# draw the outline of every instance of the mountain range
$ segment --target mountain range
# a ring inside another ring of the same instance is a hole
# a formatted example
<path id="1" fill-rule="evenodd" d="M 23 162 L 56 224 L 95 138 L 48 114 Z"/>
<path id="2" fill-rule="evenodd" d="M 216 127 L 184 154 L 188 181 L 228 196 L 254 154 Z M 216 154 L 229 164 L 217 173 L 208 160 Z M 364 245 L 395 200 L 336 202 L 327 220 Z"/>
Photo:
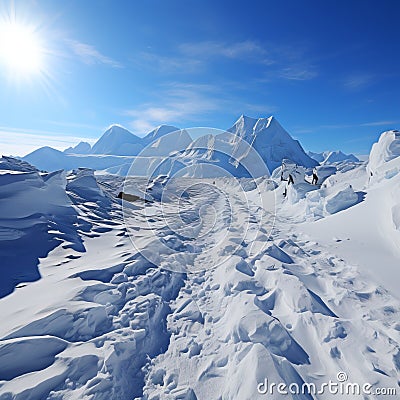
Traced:
<path id="1" fill-rule="evenodd" d="M 319 153 L 308 151 L 307 154 L 322 165 L 336 163 L 345 161 L 348 162 L 358 162 L 360 161 L 355 155 L 351 154 L 346 154 L 340 151 L 327 151 Z"/>
<path id="2" fill-rule="evenodd" d="M 112 125 L 104 133 L 91 147 L 89 143 L 81 142 L 74 147 L 70 147 L 63 152 L 49 147 L 41 147 L 22 158 L 42 170 L 72 169 L 80 167 L 85 167 L 126 176 L 134 159 L 141 159 L 140 166 L 134 172 L 138 175 L 147 175 L 149 165 L 154 164 L 155 160 L 163 160 L 179 152 L 179 161 L 185 160 L 184 165 L 197 166 L 207 164 L 217 165 L 235 176 L 246 176 L 245 171 L 240 169 L 238 164 L 251 163 L 250 157 L 260 156 L 269 173 L 279 166 L 283 159 L 289 159 L 298 164 L 308 168 L 317 165 L 318 161 L 313 154 L 306 154 L 300 143 L 291 136 L 279 123 L 273 116 L 257 119 L 242 115 L 231 128 L 216 135 L 207 134 L 193 141 L 188 131 L 171 126 L 162 125 L 153 130 L 143 137 L 139 137 L 120 125 Z M 173 163 L 176 170 L 176 164 L 171 161 L 169 164 L 171 169 Z M 257 171 L 256 174 L 265 174 Z"/>

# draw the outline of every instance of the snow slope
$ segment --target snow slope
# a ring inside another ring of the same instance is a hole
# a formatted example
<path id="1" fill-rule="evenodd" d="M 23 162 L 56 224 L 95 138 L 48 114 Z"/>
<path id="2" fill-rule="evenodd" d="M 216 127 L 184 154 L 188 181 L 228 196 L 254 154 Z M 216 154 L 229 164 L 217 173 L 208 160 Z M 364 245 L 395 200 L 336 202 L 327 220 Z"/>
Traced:
<path id="1" fill-rule="evenodd" d="M 374 280 L 397 295 L 398 290 L 396 277 L 400 276 L 398 269 L 400 254 L 400 221 L 399 217 L 400 203 L 400 159 L 399 134 L 395 131 L 389 131 L 383 133 L 377 143 L 373 145 L 370 156 L 370 160 L 367 166 L 363 166 L 331 176 L 328 180 L 328 190 L 341 193 L 345 190 L 354 197 L 354 201 L 347 197 L 351 203 L 359 205 L 349 208 L 334 216 L 322 219 L 315 223 L 306 223 L 302 228 L 320 241 L 333 246 L 338 253 L 360 267 L 365 274 L 371 275 Z M 336 206 L 345 206 L 345 202 L 341 199 L 336 202 Z M 314 203 L 321 207 L 321 198 Z M 353 193 L 359 194 L 358 202 Z M 348 191 L 351 184 L 353 192 Z"/>

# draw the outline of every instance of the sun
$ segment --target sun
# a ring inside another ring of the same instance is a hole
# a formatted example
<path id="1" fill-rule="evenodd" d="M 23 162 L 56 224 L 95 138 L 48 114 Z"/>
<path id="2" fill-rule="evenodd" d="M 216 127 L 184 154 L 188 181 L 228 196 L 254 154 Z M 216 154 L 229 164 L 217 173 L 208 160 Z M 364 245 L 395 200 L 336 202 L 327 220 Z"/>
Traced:
<path id="1" fill-rule="evenodd" d="M 13 74 L 24 77 L 35 74 L 39 74 L 43 66 L 43 60 L 44 50 L 41 45 L 40 40 L 35 30 L 27 26 L 21 25 L 14 22 L 0 23 L 0 63 L 4 66 Z"/>

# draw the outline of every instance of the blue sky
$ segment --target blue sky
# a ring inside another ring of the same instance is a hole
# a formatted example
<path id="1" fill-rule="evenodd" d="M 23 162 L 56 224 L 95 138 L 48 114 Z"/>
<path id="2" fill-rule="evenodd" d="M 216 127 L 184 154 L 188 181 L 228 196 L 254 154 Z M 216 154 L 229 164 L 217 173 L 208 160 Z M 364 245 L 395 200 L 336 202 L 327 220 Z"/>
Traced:
<path id="1" fill-rule="evenodd" d="M 0 153 L 21 155 L 44 144 L 62 149 L 83 139 L 94 142 L 111 123 L 122 124 L 136 134 L 143 135 L 152 128 L 163 123 L 185 128 L 207 126 L 224 129 L 229 128 L 241 114 L 257 117 L 273 115 L 308 150 L 338 149 L 359 154 L 367 154 L 372 144 L 383 130 L 400 128 L 400 69 L 400 43 L 399 32 L 400 2 L 359 0 L 343 1 L 206 1 L 149 0 L 145 1 L 79 0 L 60 1 L 44 0 L 11 2 L 2 0 L 0 4 L 0 25 L 6 21 L 11 8 L 18 24 L 30 26 L 40 41 L 43 57 L 40 71 L 15 78 L 5 65 L 0 64 Z"/>

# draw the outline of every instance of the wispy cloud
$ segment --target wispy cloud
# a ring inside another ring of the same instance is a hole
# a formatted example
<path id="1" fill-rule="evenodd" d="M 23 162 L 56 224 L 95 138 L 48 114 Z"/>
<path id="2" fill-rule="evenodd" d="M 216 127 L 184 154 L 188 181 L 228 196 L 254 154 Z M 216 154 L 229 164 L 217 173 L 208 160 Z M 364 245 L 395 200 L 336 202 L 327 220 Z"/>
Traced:
<path id="1" fill-rule="evenodd" d="M 385 126 L 389 125 L 398 124 L 400 123 L 400 120 L 381 120 L 383 121 L 379 121 L 364 123 L 360 125 L 362 126 Z"/>
<path id="2" fill-rule="evenodd" d="M 208 84 L 199 84 L 181 83 L 173 82 L 163 86 L 162 90 L 158 91 L 153 102 L 144 104 L 137 108 L 123 111 L 123 115 L 130 117 L 131 119 L 129 126 L 136 134 L 145 134 L 159 125 L 164 124 L 171 124 L 176 125 L 181 128 L 185 123 L 195 124 L 196 123 L 209 125 L 210 116 L 215 112 L 219 111 L 226 113 L 227 109 L 235 118 L 244 113 L 255 116 L 261 114 L 266 116 L 276 111 L 276 107 L 268 104 L 243 102 L 242 99 L 230 96 L 228 98 L 221 87 Z"/>
<path id="3" fill-rule="evenodd" d="M 135 64 L 142 66 L 147 69 L 158 71 L 165 73 L 171 73 L 179 72 L 192 73 L 200 71 L 204 66 L 203 62 L 199 59 L 183 57 L 181 55 L 177 56 L 165 56 L 149 52 L 141 52 L 134 60 Z"/>
<path id="4" fill-rule="evenodd" d="M 68 39 L 66 42 L 75 55 L 79 57 L 82 62 L 88 65 L 104 64 L 110 66 L 114 68 L 122 68 L 122 64 L 103 54 L 93 46 L 88 44 L 73 40 Z"/>
<path id="5" fill-rule="evenodd" d="M 326 124 L 320 125 L 316 128 L 319 129 L 344 129 L 348 128 L 357 127 L 361 126 L 361 124 L 344 124 L 338 123 L 340 124 Z"/>
<path id="6" fill-rule="evenodd" d="M 135 64 L 166 73 L 197 73 L 213 66 L 216 61 L 234 62 L 235 68 L 238 62 L 250 64 L 264 68 L 268 82 L 273 79 L 284 79 L 301 81 L 310 80 L 316 77 L 318 73 L 316 66 L 310 64 L 307 60 L 305 50 L 297 47 L 289 48 L 263 44 L 252 40 L 234 42 L 220 41 L 206 41 L 182 43 L 170 50 L 168 55 L 151 52 L 143 52 L 135 58 Z"/>
<path id="7" fill-rule="evenodd" d="M 201 58 L 222 57 L 232 59 L 241 59 L 254 61 L 257 57 L 256 61 L 264 63 L 274 63 L 266 57 L 268 53 L 266 49 L 258 43 L 250 40 L 235 42 L 230 43 L 215 41 L 207 41 L 191 43 L 186 43 L 179 46 L 179 49 L 182 54 L 191 57 Z"/>
<path id="8" fill-rule="evenodd" d="M 341 129 L 359 127 L 375 127 L 386 126 L 400 123 L 400 120 L 381 120 L 383 121 L 378 121 L 366 122 L 350 124 L 333 124 L 323 125 L 319 126 L 319 128 L 330 129 Z"/>
<path id="9" fill-rule="evenodd" d="M 58 126 L 66 128 L 75 128 L 80 129 L 91 130 L 97 132 L 97 133 L 101 132 L 104 128 L 104 126 L 89 124 L 77 122 L 67 122 L 63 121 L 47 120 L 42 120 L 41 122 L 55 126 Z"/>
<path id="10" fill-rule="evenodd" d="M 392 128 L 395 129 L 396 125 L 400 124 L 400 120 L 380 120 L 382 121 L 377 121 L 354 123 L 349 124 L 344 123 L 334 124 L 324 124 L 312 127 L 301 128 L 297 128 L 293 129 L 293 132 L 299 134 L 315 133 L 320 132 L 324 130 L 342 130 L 354 128 L 371 127 L 384 127 L 388 129 Z M 364 138 L 357 138 L 356 141 L 362 141 Z"/>
<path id="11" fill-rule="evenodd" d="M 218 110 L 221 106 L 217 100 L 215 100 L 211 94 L 216 90 L 212 85 L 193 84 L 171 83 L 164 86 L 164 90 L 159 93 L 159 101 L 156 103 L 148 103 L 132 110 L 125 110 L 123 114 L 133 118 L 129 126 L 139 133 L 145 133 L 157 126 L 163 124 L 167 124 L 187 121 L 189 119 L 194 120 L 204 118 L 208 113 Z"/>
<path id="12" fill-rule="evenodd" d="M 369 74 L 356 74 L 349 76 L 345 79 L 343 84 L 346 89 L 354 91 L 363 89 L 368 86 L 372 84 L 374 80 L 374 76 Z"/>
<path id="13" fill-rule="evenodd" d="M 293 67 L 288 67 L 283 69 L 280 74 L 280 77 L 285 79 L 299 81 L 303 81 L 310 80 L 314 78 L 318 75 L 315 69 L 315 67 L 311 66 L 291 66 Z"/>
<path id="14" fill-rule="evenodd" d="M 315 131 L 315 129 L 300 128 L 301 129 L 294 128 L 292 131 L 293 134 L 305 134 L 314 133 Z"/>
<path id="15" fill-rule="evenodd" d="M 177 72 L 184 73 L 194 73 L 201 72 L 214 61 L 218 59 L 234 60 L 236 61 L 240 60 L 252 63 L 257 63 L 269 65 L 274 62 L 269 59 L 267 50 L 262 46 L 256 42 L 248 40 L 249 41 L 233 42 L 204 41 L 198 42 L 184 43 L 171 50 L 168 55 L 151 52 L 141 52 L 134 60 L 135 64 L 166 73 L 173 73 Z"/>

